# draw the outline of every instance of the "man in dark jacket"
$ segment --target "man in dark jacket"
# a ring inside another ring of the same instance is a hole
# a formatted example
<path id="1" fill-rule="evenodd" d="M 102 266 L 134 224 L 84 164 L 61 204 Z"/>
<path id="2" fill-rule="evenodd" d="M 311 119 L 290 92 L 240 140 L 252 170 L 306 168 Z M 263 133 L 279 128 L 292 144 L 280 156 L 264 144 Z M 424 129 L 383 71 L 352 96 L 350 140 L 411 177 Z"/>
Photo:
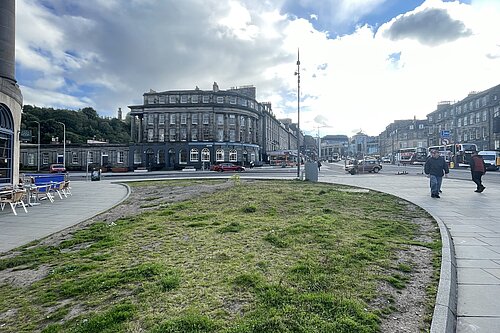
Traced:
<path id="1" fill-rule="evenodd" d="M 425 174 L 429 175 L 430 180 L 431 196 L 433 198 L 440 198 L 439 194 L 441 189 L 442 180 L 443 176 L 449 174 L 449 168 L 447 163 L 444 158 L 440 156 L 439 151 L 435 150 L 431 150 L 431 156 L 427 160 L 424 166 L 424 170 Z"/>
<path id="2" fill-rule="evenodd" d="M 485 188 L 482 184 L 482 175 L 484 175 L 486 171 L 484 160 L 482 156 L 478 155 L 477 151 L 473 151 L 472 156 L 470 160 L 470 166 L 472 178 L 477 187 L 475 191 L 476 192 L 481 193 Z"/>

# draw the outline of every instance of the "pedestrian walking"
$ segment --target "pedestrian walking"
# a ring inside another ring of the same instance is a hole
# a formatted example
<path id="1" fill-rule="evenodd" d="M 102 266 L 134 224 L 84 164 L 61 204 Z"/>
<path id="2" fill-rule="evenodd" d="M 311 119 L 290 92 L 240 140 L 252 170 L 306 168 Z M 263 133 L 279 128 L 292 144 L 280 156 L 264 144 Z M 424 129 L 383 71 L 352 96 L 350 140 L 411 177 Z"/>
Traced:
<path id="1" fill-rule="evenodd" d="M 319 160 L 317 161 L 318 171 L 320 171 L 322 165 L 320 161 Z"/>
<path id="2" fill-rule="evenodd" d="M 477 188 L 476 188 L 475 192 L 479 193 L 483 192 L 485 188 L 482 184 L 482 176 L 486 173 L 486 169 L 484 160 L 482 156 L 478 155 L 478 151 L 473 151 L 472 156 L 470 160 L 470 166 L 472 179 L 476 185 Z"/>
<path id="3" fill-rule="evenodd" d="M 429 157 L 425 163 L 424 168 L 424 173 L 429 176 L 430 180 L 431 198 L 440 198 L 439 194 L 441 191 L 442 180 L 443 176 L 447 177 L 449 170 L 448 164 L 442 156 L 440 156 L 439 151 L 432 149 L 431 152 L 431 157 Z"/>

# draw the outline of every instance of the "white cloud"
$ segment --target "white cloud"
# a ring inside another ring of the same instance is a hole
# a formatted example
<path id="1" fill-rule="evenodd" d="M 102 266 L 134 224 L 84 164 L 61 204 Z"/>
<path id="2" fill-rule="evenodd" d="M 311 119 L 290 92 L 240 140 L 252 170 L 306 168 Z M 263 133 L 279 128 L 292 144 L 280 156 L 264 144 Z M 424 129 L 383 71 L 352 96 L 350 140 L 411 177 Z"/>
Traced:
<path id="1" fill-rule="evenodd" d="M 63 108 L 74 109 L 74 110 L 83 108 L 93 104 L 93 101 L 87 98 L 79 98 L 66 94 L 55 92 L 50 90 L 36 89 L 29 87 L 20 85 L 20 87 L 26 104 L 35 105 L 41 107 Z M 29 103 L 26 102 L 28 99 Z"/>
<path id="2" fill-rule="evenodd" d="M 272 101 L 274 114 L 296 121 L 297 97 L 296 57 L 299 46 L 301 59 L 301 128 L 314 134 L 318 126 L 329 126 L 320 133 L 349 134 L 356 128 L 375 136 L 395 119 L 422 118 L 434 110 L 439 101 L 462 99 L 472 90 L 482 90 L 498 84 L 500 69 L 500 8 L 496 1 L 473 1 L 471 5 L 435 0 L 428 0 L 409 15 L 436 8 L 446 11 L 453 22 L 461 22 L 471 33 L 446 42 L 426 45 L 413 38 L 391 40 L 384 34 L 394 25 L 395 19 L 376 28 L 357 23 L 358 27 L 352 34 L 333 39 L 325 32 L 316 30 L 310 21 L 315 21 L 314 14 L 307 19 L 298 19 L 281 11 L 282 0 L 265 1 L 235 0 L 138 1 L 126 2 L 97 0 L 73 1 L 44 0 L 52 7 L 45 7 L 37 0 L 18 0 L 16 54 L 25 103 L 39 105 L 76 107 L 93 106 L 102 115 L 114 115 L 118 107 L 128 111 L 127 105 L 142 103 L 142 94 L 151 88 L 157 91 L 194 88 L 209 89 L 215 80 L 222 89 L 240 85 L 253 84 L 257 87 L 258 101 Z M 352 21 L 384 4 L 382 0 L 362 1 L 336 1 L 338 20 Z M 334 13 L 318 11 L 322 18 Z"/>

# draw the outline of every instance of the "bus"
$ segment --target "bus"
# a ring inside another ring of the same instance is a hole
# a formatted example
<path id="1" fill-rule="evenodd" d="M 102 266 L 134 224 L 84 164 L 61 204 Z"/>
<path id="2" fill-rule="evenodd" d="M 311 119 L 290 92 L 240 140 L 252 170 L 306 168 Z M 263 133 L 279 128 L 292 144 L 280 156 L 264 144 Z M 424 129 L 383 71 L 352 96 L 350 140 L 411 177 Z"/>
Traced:
<path id="1" fill-rule="evenodd" d="M 297 151 L 285 150 L 281 150 L 279 151 L 272 151 L 267 153 L 269 160 L 269 164 L 272 166 L 279 166 L 284 167 L 297 166 Z"/>
<path id="2" fill-rule="evenodd" d="M 447 151 L 446 146 L 447 145 L 439 145 L 435 146 L 432 146 L 428 147 L 428 155 L 429 157 L 432 150 L 437 150 L 441 156 L 445 159 L 445 161 L 449 163 L 451 159 L 450 156 L 451 158 L 449 151 Z"/>
<path id="3" fill-rule="evenodd" d="M 450 161 L 453 161 L 456 166 L 465 166 L 465 167 L 469 166 L 470 161 L 473 151 L 477 151 L 477 144 L 465 143 L 458 143 L 446 145 L 446 149 L 450 157 Z"/>
<path id="4" fill-rule="evenodd" d="M 402 148 L 397 151 L 397 159 L 398 163 L 404 164 L 424 164 L 427 158 L 427 152 L 426 148 L 422 147 L 415 147 L 413 148 Z"/>

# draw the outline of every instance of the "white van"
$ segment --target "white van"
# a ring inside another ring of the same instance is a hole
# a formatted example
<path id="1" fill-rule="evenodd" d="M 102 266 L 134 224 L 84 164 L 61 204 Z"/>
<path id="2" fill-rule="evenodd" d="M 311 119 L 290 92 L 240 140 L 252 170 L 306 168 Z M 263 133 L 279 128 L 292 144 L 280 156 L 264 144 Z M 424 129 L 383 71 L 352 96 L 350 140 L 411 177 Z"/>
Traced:
<path id="1" fill-rule="evenodd" d="M 487 171 L 488 170 L 495 170 L 495 171 L 499 169 L 500 159 L 500 152 L 496 151 L 480 151 L 478 154 L 482 156 L 486 166 Z"/>

